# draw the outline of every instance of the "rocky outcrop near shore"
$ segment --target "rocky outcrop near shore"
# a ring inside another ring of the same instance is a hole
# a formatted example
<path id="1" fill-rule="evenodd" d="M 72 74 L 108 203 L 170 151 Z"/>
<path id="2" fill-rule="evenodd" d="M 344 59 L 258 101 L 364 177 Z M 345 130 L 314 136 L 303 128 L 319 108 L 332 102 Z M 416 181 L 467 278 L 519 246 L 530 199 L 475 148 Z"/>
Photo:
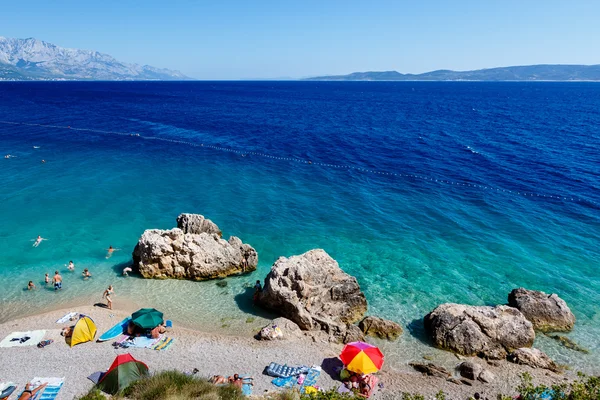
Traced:
<path id="1" fill-rule="evenodd" d="M 184 233 L 199 234 L 203 233 L 216 234 L 220 237 L 222 237 L 222 232 L 216 224 L 209 219 L 207 219 L 203 216 L 198 214 L 189 214 L 185 213 L 179 215 L 177 219 L 177 227 L 183 231 Z"/>
<path id="2" fill-rule="evenodd" d="M 575 317 L 564 300 L 563 300 L 555 294 L 549 294 L 539 291 L 528 290 L 523 288 L 519 288 L 511 291 L 508 297 L 508 304 L 520 310 L 527 319 L 532 322 L 534 329 L 543 332 L 567 332 L 573 329 L 575 322 Z"/>
<path id="3" fill-rule="evenodd" d="M 357 279 L 343 272 L 337 262 L 327 254 L 324 250 L 316 249 L 297 256 L 281 257 L 275 262 L 265 280 L 263 291 L 257 295 L 257 301 L 260 305 L 278 312 L 285 317 L 293 321 L 303 330 L 322 330 L 329 334 L 331 340 L 346 342 L 364 339 L 362 331 L 353 323 L 360 320 L 367 310 L 367 301 L 358 284 Z"/>
<path id="4" fill-rule="evenodd" d="M 508 306 L 471 306 L 451 303 L 447 303 L 439 306 L 424 318 L 425 327 L 436 347 L 452 351 L 467 356 L 478 356 L 493 359 L 504 359 L 512 350 L 523 347 L 530 347 L 533 343 L 535 336 L 532 323 L 527 320 L 519 310 Z"/>
<path id="5" fill-rule="evenodd" d="M 375 336 L 385 340 L 396 341 L 403 331 L 402 328 L 398 323 L 375 316 L 368 316 L 361 320 L 358 326 L 365 335 Z"/>
<path id="6" fill-rule="evenodd" d="M 514 351 L 508 356 L 508 360 L 514 363 L 522 365 L 527 365 L 533 368 L 541 368 L 550 370 L 554 372 L 560 372 L 558 365 L 548 356 L 545 353 L 538 349 L 532 348 L 519 348 Z"/>
<path id="7" fill-rule="evenodd" d="M 141 274 L 145 278 L 165 279 L 169 278 L 199 280 L 219 278 L 255 270 L 258 262 L 258 256 L 254 248 L 232 235 L 227 242 L 219 236 L 220 231 L 216 225 L 202 216 L 190 214 L 181 214 L 178 219 L 178 225 L 183 226 L 187 232 L 179 228 L 168 230 L 151 229 L 144 232 L 140 238 L 133 252 L 133 269 Z"/>

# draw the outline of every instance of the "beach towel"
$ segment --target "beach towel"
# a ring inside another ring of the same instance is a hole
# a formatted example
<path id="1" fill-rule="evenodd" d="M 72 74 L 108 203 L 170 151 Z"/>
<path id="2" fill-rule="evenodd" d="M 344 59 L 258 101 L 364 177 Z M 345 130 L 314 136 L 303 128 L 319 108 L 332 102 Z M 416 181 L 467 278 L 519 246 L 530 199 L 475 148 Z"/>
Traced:
<path id="1" fill-rule="evenodd" d="M 46 378 L 34 377 L 30 382 L 33 388 L 37 387 L 47 382 L 46 388 L 41 392 L 36 393 L 32 400 L 54 400 L 58 394 L 64 382 L 64 378 Z"/>
<path id="2" fill-rule="evenodd" d="M 302 383 L 300 390 L 301 393 L 305 393 L 306 387 L 310 387 L 315 386 L 316 383 L 321 373 L 321 367 L 317 366 L 312 366 L 314 367 L 311 367 Z"/>
<path id="3" fill-rule="evenodd" d="M 288 388 L 294 387 L 296 385 L 298 378 L 295 376 L 290 376 L 288 377 L 279 377 L 275 378 L 270 382 L 273 384 L 279 387 Z"/>
<path id="4" fill-rule="evenodd" d="M 172 328 L 173 326 L 173 324 L 171 320 L 166 320 L 165 323 L 165 327 L 168 328 Z"/>
<path id="5" fill-rule="evenodd" d="M 266 369 L 266 373 L 271 376 L 276 377 L 281 377 L 286 378 L 292 376 L 297 376 L 303 373 L 308 373 L 309 368 L 305 366 L 294 367 L 290 367 L 286 365 L 283 365 L 272 362 Z"/>
<path id="6" fill-rule="evenodd" d="M 157 342 L 150 347 L 151 349 L 156 350 L 166 350 L 174 341 L 174 339 L 169 337 L 163 336 L 165 337 L 160 338 Z"/>
<path id="7" fill-rule="evenodd" d="M 0 347 L 4 348 L 9 347 L 20 347 L 32 345 L 35 345 L 40 342 L 43 338 L 46 332 L 45 330 L 35 330 L 37 331 L 18 332 L 14 332 L 10 334 L 0 342 Z"/>
<path id="8" fill-rule="evenodd" d="M 39 348 L 43 348 L 53 343 L 53 340 L 51 339 L 47 339 L 49 340 L 44 340 L 38 343 L 37 346 Z"/>
<path id="9" fill-rule="evenodd" d="M 61 324 L 69 322 L 78 318 L 79 313 L 75 312 L 70 312 L 68 313 L 56 321 L 57 324 Z"/>

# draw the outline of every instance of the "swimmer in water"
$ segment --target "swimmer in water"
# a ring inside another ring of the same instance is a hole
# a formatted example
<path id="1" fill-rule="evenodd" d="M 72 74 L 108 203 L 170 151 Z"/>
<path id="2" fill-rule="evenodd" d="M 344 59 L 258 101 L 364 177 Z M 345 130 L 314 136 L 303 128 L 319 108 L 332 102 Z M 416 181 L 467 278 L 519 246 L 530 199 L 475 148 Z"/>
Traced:
<path id="1" fill-rule="evenodd" d="M 82 274 L 84 280 L 86 280 L 92 276 L 88 269 L 86 268 L 85 268 Z"/>
<path id="2" fill-rule="evenodd" d="M 109 247 L 107 250 L 107 252 L 106 259 L 107 259 L 111 257 L 114 251 L 117 251 L 121 249 L 112 248 L 114 247 L 110 246 Z"/>
<path id="3" fill-rule="evenodd" d="M 129 267 L 125 267 L 123 270 L 122 275 L 124 276 L 128 276 L 128 273 L 132 272 L 132 268 Z"/>
<path id="4" fill-rule="evenodd" d="M 40 243 L 44 240 L 48 240 L 44 238 L 43 238 L 39 235 L 38 236 L 35 240 L 34 245 L 33 243 L 33 247 L 38 247 Z"/>
<path id="5" fill-rule="evenodd" d="M 68 269 L 71 271 L 74 271 L 75 269 L 75 267 L 73 261 L 70 261 L 68 265 Z"/>
<path id="6" fill-rule="evenodd" d="M 49 274 L 47 272 L 45 275 L 45 283 L 47 286 L 50 282 Z"/>
<path id="7" fill-rule="evenodd" d="M 36 288 L 35 283 L 34 285 L 33 281 L 29 281 L 28 286 L 28 290 L 35 290 Z"/>

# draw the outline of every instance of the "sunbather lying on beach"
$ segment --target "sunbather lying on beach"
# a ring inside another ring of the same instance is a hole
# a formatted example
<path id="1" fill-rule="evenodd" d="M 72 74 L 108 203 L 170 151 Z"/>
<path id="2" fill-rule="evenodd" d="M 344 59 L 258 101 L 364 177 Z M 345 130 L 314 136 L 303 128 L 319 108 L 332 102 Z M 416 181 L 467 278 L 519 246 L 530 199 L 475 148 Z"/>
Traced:
<path id="1" fill-rule="evenodd" d="M 241 388 L 244 384 L 248 384 L 253 385 L 252 380 L 254 379 L 251 377 L 240 377 L 239 374 L 235 374 L 227 378 L 221 375 L 213 375 L 208 381 L 216 385 L 219 384 L 231 384 L 237 386 Z"/>
<path id="2" fill-rule="evenodd" d="M 45 383 L 39 386 L 34 389 L 30 388 L 33 386 L 29 383 L 27 383 L 23 392 L 19 398 L 17 399 L 20 400 L 28 400 L 33 398 L 39 391 L 43 391 L 47 385 L 47 383 Z"/>

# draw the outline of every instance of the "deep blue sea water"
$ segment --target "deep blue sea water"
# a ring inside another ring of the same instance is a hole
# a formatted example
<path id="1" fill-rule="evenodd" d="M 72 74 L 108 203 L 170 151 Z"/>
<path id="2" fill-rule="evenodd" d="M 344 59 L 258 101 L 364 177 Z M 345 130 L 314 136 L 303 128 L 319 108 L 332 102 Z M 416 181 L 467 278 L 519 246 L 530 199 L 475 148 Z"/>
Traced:
<path id="1" fill-rule="evenodd" d="M 5 287 L 0 292 L 0 321 L 49 309 L 98 301 L 105 285 L 115 284 L 116 304 L 153 305 L 189 325 L 209 330 L 250 331 L 264 323 L 264 318 L 248 319 L 255 313 L 244 286 L 264 277 L 278 256 L 288 256 L 323 247 L 347 272 L 356 276 L 369 301 L 369 312 L 402 322 L 407 330 L 399 342 L 384 345 L 391 366 L 433 351 L 423 340 L 421 318 L 439 303 L 504 304 L 511 289 L 519 286 L 560 294 L 573 310 L 578 320 L 571 338 L 592 351 L 588 356 L 571 351 L 540 335 L 535 343 L 557 360 L 582 370 L 599 372 L 600 356 L 600 85 L 593 83 L 261 82 L 110 83 L 104 82 L 0 83 L 0 153 L 15 156 L 0 161 L 0 269 Z M 180 212 L 201 213 L 216 222 L 227 236 L 234 234 L 257 249 L 260 260 L 258 272 L 230 280 L 225 290 L 210 282 L 151 281 L 118 276 L 144 228 L 172 228 Z M 44 288 L 33 292 L 22 291 L 30 279 L 40 286 L 44 273 L 57 269 L 65 276 L 65 289 L 58 294 Z M 79 274 L 87 266 L 95 276 L 84 282 Z M 49 239 L 33 249 L 31 239 L 39 235 Z M 106 249 L 109 245 L 122 249 L 106 260 Z M 64 265 L 73 259 L 77 273 L 69 273 Z"/>

